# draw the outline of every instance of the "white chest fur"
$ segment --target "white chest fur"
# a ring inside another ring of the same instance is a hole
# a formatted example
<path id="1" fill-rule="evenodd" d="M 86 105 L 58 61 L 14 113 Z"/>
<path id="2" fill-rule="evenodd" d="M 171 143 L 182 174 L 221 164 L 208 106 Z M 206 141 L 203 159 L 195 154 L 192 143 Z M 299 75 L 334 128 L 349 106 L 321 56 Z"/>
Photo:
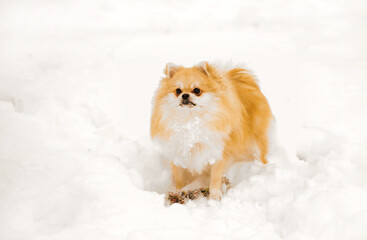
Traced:
<path id="1" fill-rule="evenodd" d="M 200 172 L 209 164 L 214 164 L 216 161 L 221 159 L 223 150 L 223 138 L 221 133 L 211 131 L 203 122 L 199 117 L 194 117 L 185 122 L 178 121 L 172 124 L 170 127 L 172 133 L 170 137 L 169 142 L 165 144 L 165 152 L 175 165 L 180 166 L 194 172 Z"/>

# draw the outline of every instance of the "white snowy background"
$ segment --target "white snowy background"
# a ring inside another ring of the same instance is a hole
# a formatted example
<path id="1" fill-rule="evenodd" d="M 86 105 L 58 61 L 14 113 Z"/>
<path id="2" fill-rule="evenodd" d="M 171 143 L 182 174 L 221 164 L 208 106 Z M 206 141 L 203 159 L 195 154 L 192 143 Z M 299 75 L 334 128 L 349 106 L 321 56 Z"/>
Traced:
<path id="1" fill-rule="evenodd" d="M 367 2 L 363 0 L 326 0 L 196 1 L 164 0 L 142 1 L 96 0 L 90 1 L 0 0 L 0 240 L 67 239 L 126 239 L 130 240 L 153 239 L 178 239 L 325 240 L 367 240 Z M 189 66 L 203 60 L 230 60 L 244 63 L 257 74 L 263 91 L 269 101 L 276 119 L 276 136 L 272 133 L 272 150 L 269 156 L 270 163 L 265 167 L 253 162 L 234 167 L 228 174 L 234 185 L 221 201 L 197 200 L 184 205 L 165 206 L 164 194 L 169 186 L 170 173 L 166 163 L 161 161 L 160 153 L 149 140 L 149 122 L 152 96 L 161 76 L 166 61 Z"/>

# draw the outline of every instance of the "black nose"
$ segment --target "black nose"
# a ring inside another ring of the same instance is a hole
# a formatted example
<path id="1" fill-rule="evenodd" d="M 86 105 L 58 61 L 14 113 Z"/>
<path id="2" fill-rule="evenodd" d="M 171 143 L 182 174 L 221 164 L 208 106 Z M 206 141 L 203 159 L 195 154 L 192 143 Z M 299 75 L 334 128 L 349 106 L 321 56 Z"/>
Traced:
<path id="1" fill-rule="evenodd" d="M 182 96 L 183 100 L 187 100 L 189 98 L 189 94 L 183 94 Z"/>

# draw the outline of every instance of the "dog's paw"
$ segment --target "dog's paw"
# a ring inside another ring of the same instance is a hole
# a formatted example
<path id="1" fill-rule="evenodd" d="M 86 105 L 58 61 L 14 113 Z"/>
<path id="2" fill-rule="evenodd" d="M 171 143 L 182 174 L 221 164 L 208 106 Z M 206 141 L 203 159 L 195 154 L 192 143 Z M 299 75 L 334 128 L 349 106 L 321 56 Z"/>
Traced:
<path id="1" fill-rule="evenodd" d="M 210 189 L 209 199 L 217 200 L 221 200 L 222 196 L 222 193 L 220 189 Z"/>

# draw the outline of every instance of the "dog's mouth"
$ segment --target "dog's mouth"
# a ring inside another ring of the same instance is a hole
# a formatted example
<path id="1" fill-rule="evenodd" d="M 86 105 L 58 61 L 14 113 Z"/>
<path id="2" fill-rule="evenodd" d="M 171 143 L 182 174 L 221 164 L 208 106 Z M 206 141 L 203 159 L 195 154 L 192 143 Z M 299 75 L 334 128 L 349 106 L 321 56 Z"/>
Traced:
<path id="1" fill-rule="evenodd" d="M 179 106 L 184 107 L 191 107 L 189 108 L 196 106 L 196 104 L 189 100 L 182 100 Z"/>

